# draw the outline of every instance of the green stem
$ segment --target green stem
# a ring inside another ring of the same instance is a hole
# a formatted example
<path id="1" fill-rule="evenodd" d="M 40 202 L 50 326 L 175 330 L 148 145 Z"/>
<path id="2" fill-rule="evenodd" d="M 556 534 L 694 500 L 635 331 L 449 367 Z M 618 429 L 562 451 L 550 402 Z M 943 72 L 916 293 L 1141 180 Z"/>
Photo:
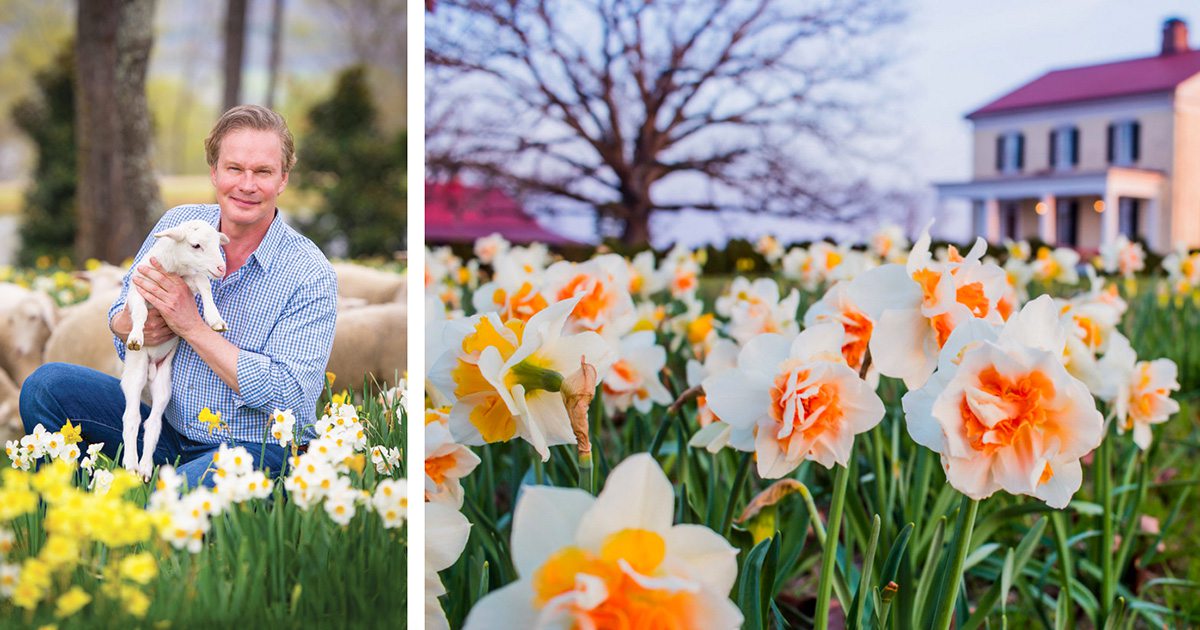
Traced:
<path id="1" fill-rule="evenodd" d="M 1071 563 L 1071 556 L 1067 542 L 1069 538 L 1068 526 L 1065 520 L 1065 515 L 1061 510 L 1050 513 L 1050 520 L 1054 531 L 1054 535 L 1059 558 L 1060 592 L 1059 597 L 1066 599 L 1067 603 L 1062 609 L 1067 613 L 1064 627 L 1070 628 L 1074 626 L 1074 606 L 1071 590 L 1071 577 L 1074 573 Z"/>
<path id="2" fill-rule="evenodd" d="M 940 630 L 948 630 L 953 619 L 954 609 L 965 562 L 970 545 L 970 541 L 978 508 L 979 502 L 964 495 L 957 520 L 954 541 L 952 545 L 952 564 L 943 584 L 943 590 L 938 599 L 939 604 L 933 628 Z"/>
<path id="3" fill-rule="evenodd" d="M 835 475 L 834 485 L 825 543 L 823 547 L 815 622 L 818 630 L 827 630 L 829 622 L 829 613 L 834 571 L 837 560 L 837 549 L 845 497 L 849 476 L 848 467 L 838 466 Z"/>
<path id="4" fill-rule="evenodd" d="M 593 479 L 593 472 L 592 455 L 589 453 L 579 457 L 578 464 L 579 472 L 578 483 L 578 487 L 584 490 L 590 494 L 594 494 Z"/>
<path id="5" fill-rule="evenodd" d="M 539 454 L 535 451 L 532 458 L 535 483 L 537 485 L 545 485 L 545 477 L 544 464 Z"/>
<path id="6" fill-rule="evenodd" d="M 721 532 L 724 537 L 728 538 L 732 524 L 734 511 L 738 497 L 748 475 L 753 453 L 743 453 L 743 455 L 731 489 L 722 524 Z"/>
<path id="7" fill-rule="evenodd" d="M 1097 452 L 1096 461 L 1096 473 L 1098 477 L 1098 492 L 1102 507 L 1101 522 L 1100 555 L 1102 570 L 1102 583 L 1099 619 L 1101 623 L 1107 619 L 1114 599 L 1115 587 L 1113 564 L 1113 522 L 1112 518 L 1113 506 L 1112 495 L 1111 446 L 1111 437 L 1107 432 Z"/>

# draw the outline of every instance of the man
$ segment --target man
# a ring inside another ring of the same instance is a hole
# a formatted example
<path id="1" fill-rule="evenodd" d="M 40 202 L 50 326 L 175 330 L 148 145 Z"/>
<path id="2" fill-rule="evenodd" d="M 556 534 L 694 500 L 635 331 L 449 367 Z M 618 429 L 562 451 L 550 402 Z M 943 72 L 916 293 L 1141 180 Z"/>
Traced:
<path id="1" fill-rule="evenodd" d="M 224 249 L 226 275 L 212 284 L 214 300 L 229 329 L 222 333 L 215 332 L 203 321 L 200 303 L 178 275 L 166 273 L 153 258 L 144 259 L 155 238 L 149 235 L 133 263 L 143 276 L 132 280 L 132 287 L 145 297 L 150 309 L 145 328 L 145 344 L 159 344 L 177 335 L 181 340 L 172 367 L 172 393 L 153 463 L 176 465 L 192 487 L 215 483 L 209 467 L 221 443 L 245 446 L 257 465 L 280 473 L 288 451 L 268 441 L 273 410 L 293 410 L 298 425 L 315 423 L 315 403 L 322 390 L 335 327 L 337 286 L 334 271 L 318 247 L 284 223 L 274 201 L 286 187 L 295 159 L 294 142 L 283 118 L 272 110 L 246 104 L 229 110 L 217 122 L 204 145 L 218 204 L 177 206 L 162 217 L 151 234 L 193 219 L 206 220 L 230 238 Z M 20 412 L 27 433 L 40 423 L 49 431 L 58 431 L 68 419 L 80 428 L 85 443 L 104 443 L 103 452 L 114 459 L 122 442 L 123 395 L 118 379 L 84 367 L 60 363 L 44 365 L 27 379 L 21 391 Z M 125 305 L 133 271 L 125 276 L 123 290 L 108 314 L 118 355 L 123 359 L 132 321 Z M 143 420 L 149 413 L 149 406 L 142 404 Z"/>

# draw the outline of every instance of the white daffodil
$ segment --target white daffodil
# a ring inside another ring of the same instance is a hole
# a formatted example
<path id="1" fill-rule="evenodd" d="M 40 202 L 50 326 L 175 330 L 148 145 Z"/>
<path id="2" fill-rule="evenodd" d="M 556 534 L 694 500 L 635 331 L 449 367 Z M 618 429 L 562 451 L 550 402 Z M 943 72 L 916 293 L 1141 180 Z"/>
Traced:
<path id="1" fill-rule="evenodd" d="M 629 290 L 629 268 L 624 258 L 615 254 L 605 254 L 582 263 L 560 261 L 550 266 L 545 273 L 545 293 L 551 301 L 573 300 L 574 305 L 567 321 L 565 331 L 571 333 L 590 331 L 598 333 L 613 341 L 630 330 L 635 322 L 635 308 Z"/>
<path id="2" fill-rule="evenodd" d="M 670 482 L 650 455 L 640 454 L 628 458 L 612 470 L 604 489 L 596 498 L 581 490 L 535 486 L 526 488 L 517 503 L 513 519 L 512 553 L 519 580 L 482 598 L 470 612 L 464 629 L 519 630 L 554 628 L 607 628 L 612 620 L 658 620 L 662 626 L 706 630 L 739 628 L 744 618 L 727 596 L 736 578 L 736 549 L 715 532 L 698 525 L 672 525 L 674 493 Z"/>
<path id="3" fill-rule="evenodd" d="M 480 458 L 467 447 L 455 442 L 451 434 L 448 423 L 435 421 L 425 424 L 425 501 L 445 501 L 461 508 L 464 498 L 460 480 L 474 470 L 480 462 Z"/>
<path id="4" fill-rule="evenodd" d="M 667 357 L 666 349 L 656 344 L 655 332 L 641 331 L 628 335 L 620 341 L 617 361 L 613 362 L 602 382 L 602 394 L 605 407 L 610 415 L 618 411 L 626 411 L 631 406 L 643 413 L 648 413 L 654 403 L 665 406 L 672 402 L 671 396 L 660 380 L 660 374 L 665 366 Z"/>
<path id="5" fill-rule="evenodd" d="M 976 318 L 995 323 L 1004 322 L 999 306 L 1008 288 L 1005 272 L 994 264 L 984 264 L 979 261 L 986 250 L 986 242 L 979 238 L 965 257 L 950 249 L 947 262 L 936 262 L 929 252 L 930 236 L 927 227 L 908 257 L 905 267 L 891 264 L 871 269 L 854 280 L 848 288 L 849 299 L 870 318 L 878 330 L 887 330 L 888 334 L 872 335 L 869 346 L 873 361 L 881 374 L 902 379 L 911 390 L 920 387 L 935 369 L 939 351 L 955 328 L 967 321 Z"/>
<path id="6" fill-rule="evenodd" d="M 533 317 L 521 330 L 519 345 L 514 346 L 512 338 L 493 325 L 477 327 L 475 333 L 463 337 L 460 346 L 464 352 L 478 351 L 478 362 L 472 366 L 467 358 L 458 358 L 452 370 L 435 371 L 431 378 L 444 381 L 448 372 L 457 399 L 450 413 L 450 431 L 458 443 L 473 445 L 500 442 L 519 437 L 529 442 L 544 460 L 549 459 L 549 446 L 576 443 L 560 390 L 562 382 L 579 370 L 583 361 L 603 372 L 611 361 L 611 351 L 604 339 L 595 333 L 563 334 L 569 318 L 584 297 L 575 297 L 552 305 Z"/>
<path id="7" fill-rule="evenodd" d="M 453 565 L 461 555 L 468 540 L 471 526 L 468 520 L 457 510 L 446 504 L 433 503 L 425 505 L 425 621 L 424 628 L 428 630 L 449 630 L 449 623 L 438 599 L 447 592 L 437 573 Z"/>
<path id="8" fill-rule="evenodd" d="M 794 470 L 806 458 L 830 469 L 834 464 L 847 465 L 855 436 L 876 426 L 883 417 L 884 407 L 877 394 L 845 363 L 842 353 L 844 334 L 840 325 L 828 322 L 809 328 L 793 339 L 773 334 L 762 335 L 751 340 L 740 352 L 737 369 L 726 371 L 704 380 L 708 406 L 724 421 L 733 427 L 730 443 L 741 449 L 747 434 L 752 434 L 759 475 L 764 478 L 779 478 Z"/>
<path id="9" fill-rule="evenodd" d="M 716 312 L 730 321 L 727 329 L 730 336 L 741 344 L 760 334 L 767 333 L 794 334 L 798 333 L 797 312 L 800 296 L 794 288 L 785 298 L 780 299 L 780 290 L 775 281 L 769 278 L 758 278 L 752 282 L 740 275 L 734 281 L 730 289 L 716 300 Z"/>
<path id="10" fill-rule="evenodd" d="M 940 453 L 948 481 L 959 491 L 976 500 L 988 497 L 997 490 L 1033 496 L 1058 509 L 1066 505 L 1083 480 L 1080 458 L 1101 444 L 1103 420 L 1087 387 L 1068 373 L 1062 363 L 1067 334 L 1058 317 L 1057 307 L 1048 295 L 1031 301 L 999 331 L 986 323 L 964 326 L 950 335 L 936 374 L 920 389 L 911 391 L 902 398 L 908 432 L 915 442 Z"/>

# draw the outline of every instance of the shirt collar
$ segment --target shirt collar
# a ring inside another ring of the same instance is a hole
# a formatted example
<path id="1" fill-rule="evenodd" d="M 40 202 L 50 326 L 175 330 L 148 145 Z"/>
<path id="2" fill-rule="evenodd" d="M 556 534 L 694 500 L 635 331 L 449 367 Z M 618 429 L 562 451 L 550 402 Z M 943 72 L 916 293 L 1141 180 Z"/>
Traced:
<path id="1" fill-rule="evenodd" d="M 281 212 L 276 208 L 274 217 L 266 233 L 256 249 L 249 257 L 255 260 L 264 271 L 269 269 L 273 261 L 277 256 L 282 247 L 287 227 Z M 220 208 L 216 205 L 216 212 L 211 221 L 214 227 L 219 227 L 220 221 Z"/>
<path id="2" fill-rule="evenodd" d="M 274 217 L 267 231 L 259 245 L 251 255 L 263 270 L 269 270 L 272 262 L 278 255 L 282 247 L 285 234 L 287 227 L 283 219 L 282 213 L 276 208 Z"/>

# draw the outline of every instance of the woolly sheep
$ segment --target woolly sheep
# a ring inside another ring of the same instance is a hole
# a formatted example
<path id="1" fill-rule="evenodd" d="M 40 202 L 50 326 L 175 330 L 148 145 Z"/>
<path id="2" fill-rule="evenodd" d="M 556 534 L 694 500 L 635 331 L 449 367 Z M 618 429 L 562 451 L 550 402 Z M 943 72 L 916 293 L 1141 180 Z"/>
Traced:
<path id="1" fill-rule="evenodd" d="M 394 302 L 404 303 L 407 284 L 405 275 L 364 266 L 348 262 L 331 263 L 337 276 L 339 298 L 362 298 L 369 304 L 380 304 Z"/>
<path id="2" fill-rule="evenodd" d="M 372 375 L 377 382 L 395 384 L 396 373 L 403 375 L 406 368 L 407 354 L 407 330 L 404 304 L 370 305 L 338 312 L 332 352 L 326 370 L 335 374 L 339 387 L 355 389 L 363 387 L 364 379 L 371 383 Z"/>
<path id="3" fill-rule="evenodd" d="M 47 341 L 44 356 L 46 362 L 62 362 L 85 366 L 119 378 L 122 372 L 122 364 L 113 349 L 112 336 L 107 320 L 107 312 L 119 293 L 119 288 L 93 293 L 89 299 L 61 310 L 61 319 Z"/>
<path id="4" fill-rule="evenodd" d="M 9 440 L 18 439 L 25 434 L 19 413 L 19 390 L 16 384 L 11 380 L 6 372 L 0 369 L 0 442 L 5 442 Z"/>
<path id="5" fill-rule="evenodd" d="M 47 294 L 4 282 L 0 287 L 0 318 L 0 366 L 16 385 L 20 385 L 28 375 L 43 363 L 44 347 L 59 319 L 58 310 L 53 300 Z"/>
<path id="6" fill-rule="evenodd" d="M 126 340 L 127 354 L 121 382 L 126 404 L 123 420 L 123 466 L 147 479 L 151 476 L 153 465 L 152 458 L 161 430 L 162 416 L 171 394 L 170 368 L 179 341 L 177 337 L 160 344 L 144 347 L 144 328 L 148 310 L 146 301 L 135 288 L 127 293 L 127 306 L 132 322 L 132 328 Z M 179 274 L 193 292 L 202 298 L 204 321 L 219 333 L 228 327 L 222 319 L 213 300 L 210 280 L 224 277 L 225 268 L 220 246 L 229 243 L 229 238 L 204 221 L 192 220 L 154 235 L 157 239 L 147 255 L 156 259 L 165 271 Z M 141 392 L 148 380 L 151 393 L 151 412 L 145 423 L 142 457 L 137 456 L 137 435 L 141 424 L 140 405 Z"/>

